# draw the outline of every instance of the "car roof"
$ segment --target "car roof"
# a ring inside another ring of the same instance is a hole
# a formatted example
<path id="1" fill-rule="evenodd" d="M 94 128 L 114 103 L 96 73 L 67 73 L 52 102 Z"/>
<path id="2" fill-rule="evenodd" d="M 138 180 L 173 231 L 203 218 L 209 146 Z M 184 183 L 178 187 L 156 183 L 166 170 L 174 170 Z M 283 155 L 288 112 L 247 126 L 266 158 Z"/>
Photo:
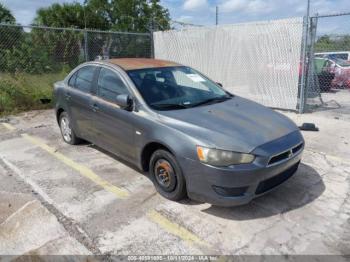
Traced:
<path id="1" fill-rule="evenodd" d="M 177 66 L 181 66 L 183 65 L 174 62 L 163 60 L 156 59 L 142 58 L 120 58 L 116 59 L 110 59 L 105 61 L 107 62 L 116 65 L 120 67 L 126 71 L 131 70 L 141 69 L 152 68 L 166 67 Z"/>
<path id="2" fill-rule="evenodd" d="M 333 52 L 318 52 L 314 54 L 316 55 L 320 54 L 318 55 L 329 54 L 349 54 L 350 52 L 350 51 L 337 51 Z"/>

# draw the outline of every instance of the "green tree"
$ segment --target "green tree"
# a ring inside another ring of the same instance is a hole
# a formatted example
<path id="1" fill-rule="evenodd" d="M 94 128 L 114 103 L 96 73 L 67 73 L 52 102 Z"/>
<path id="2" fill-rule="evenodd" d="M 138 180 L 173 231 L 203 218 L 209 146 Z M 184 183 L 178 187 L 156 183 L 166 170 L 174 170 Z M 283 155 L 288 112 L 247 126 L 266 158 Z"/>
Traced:
<path id="1" fill-rule="evenodd" d="M 93 11 L 90 7 L 85 7 L 78 3 L 70 3 L 58 4 L 56 3 L 46 8 L 42 8 L 37 11 L 37 14 L 34 20 L 35 24 L 53 27 L 62 27 L 85 28 L 85 21 L 87 28 L 105 30 L 109 29 L 108 23 L 104 17 L 100 12 Z"/>
<path id="2" fill-rule="evenodd" d="M 169 11 L 160 4 L 160 0 L 114 0 L 110 1 L 104 0 L 102 6 L 99 0 L 89 0 L 86 6 L 92 6 L 94 10 L 98 10 L 102 9 L 101 12 L 104 13 L 111 25 L 112 30 L 122 31 L 143 32 L 148 32 L 152 30 L 152 26 L 161 30 L 165 30 L 170 28 L 170 18 Z"/>
<path id="3" fill-rule="evenodd" d="M 34 29 L 32 32 L 33 45 L 40 46 L 40 48 L 48 53 L 52 61 L 58 65 L 68 65 L 69 67 L 73 67 L 80 63 L 83 57 L 81 51 L 84 46 L 84 37 L 82 32 L 79 32 L 67 30 L 50 30 Z M 84 28 L 86 23 L 86 27 L 91 28 L 100 28 L 104 30 L 108 29 L 103 18 L 87 10 L 79 3 L 66 3 L 62 4 L 54 4 L 46 8 L 42 8 L 37 11 L 37 15 L 34 21 L 35 24 L 52 27 L 73 28 Z"/>
<path id="4" fill-rule="evenodd" d="M 5 54 L 10 50 L 19 46 L 21 43 L 24 37 L 24 33 L 21 27 L 12 26 L 8 26 L 4 25 L 5 26 L 0 26 L 0 70 L 2 71 L 6 71 L 6 65 L 7 63 L 5 58 Z M 16 20 L 9 10 L 0 3 L 0 21 L 1 23 L 10 24 L 14 25 L 16 22 Z"/>
<path id="5" fill-rule="evenodd" d="M 86 0 L 83 6 L 81 3 L 58 4 L 54 4 L 46 8 L 39 9 L 34 22 L 39 25 L 58 27 L 88 28 L 93 29 L 129 32 L 149 32 L 153 30 L 163 30 L 170 29 L 170 18 L 169 11 L 160 4 L 160 0 Z M 95 32 L 87 32 L 87 43 L 85 43 L 85 38 L 81 38 L 80 48 L 85 50 L 87 46 L 87 56 L 89 60 L 93 60 L 98 55 L 108 55 L 111 57 L 136 57 L 149 56 L 150 52 L 150 38 L 146 36 L 139 37 L 128 35 L 106 34 Z M 47 43 L 47 46 L 57 43 L 56 51 L 59 48 L 65 50 L 70 49 L 60 43 L 71 43 L 75 42 L 71 38 L 77 39 L 78 38 L 66 34 L 64 39 L 57 39 L 51 42 L 42 41 L 42 43 Z M 75 59 L 72 55 L 70 61 L 79 59 Z M 75 45 L 75 50 L 78 50 L 77 45 Z M 32 32 L 38 34 L 38 30 Z M 56 31 L 51 33 L 58 35 Z M 77 58 L 80 53 L 76 53 Z M 38 37 L 32 39 L 40 39 Z M 63 61 L 64 59 L 58 59 Z"/>
<path id="6" fill-rule="evenodd" d="M 154 26 L 155 26 L 154 30 L 167 30 L 171 29 L 170 24 L 170 14 L 168 10 L 168 9 L 162 7 L 160 3 L 160 0 L 150 0 L 151 3 L 149 7 L 149 14 L 146 16 L 150 17 L 153 17 L 154 19 Z"/>
<path id="7" fill-rule="evenodd" d="M 349 51 L 350 49 L 350 35 L 339 35 L 333 36 L 326 35 L 322 36 L 316 41 L 315 46 L 315 52 L 323 52 L 342 51 Z"/>
<path id="8" fill-rule="evenodd" d="M 37 49 L 41 50 L 47 54 L 50 59 L 50 61 L 54 66 L 50 66 L 49 69 L 57 70 L 62 68 L 62 66 L 66 65 L 70 68 L 73 68 L 83 61 L 83 57 L 81 53 L 83 37 L 83 33 L 69 30 L 43 30 L 39 28 L 34 28 L 31 33 L 31 42 Z"/>
<path id="9" fill-rule="evenodd" d="M 0 22 L 3 23 L 15 24 L 16 21 L 14 17 L 11 13 L 10 10 L 8 10 L 5 6 L 0 3 Z"/>
<path id="10" fill-rule="evenodd" d="M 144 32 L 149 32 L 152 25 L 159 30 L 166 30 L 170 28 L 170 18 L 169 11 L 160 4 L 160 0 L 86 0 L 84 6 L 79 3 L 54 4 L 46 8 L 42 8 L 37 11 L 37 15 L 34 22 L 39 25 L 62 27 L 89 28 L 89 29 L 110 30 L 121 31 Z"/>

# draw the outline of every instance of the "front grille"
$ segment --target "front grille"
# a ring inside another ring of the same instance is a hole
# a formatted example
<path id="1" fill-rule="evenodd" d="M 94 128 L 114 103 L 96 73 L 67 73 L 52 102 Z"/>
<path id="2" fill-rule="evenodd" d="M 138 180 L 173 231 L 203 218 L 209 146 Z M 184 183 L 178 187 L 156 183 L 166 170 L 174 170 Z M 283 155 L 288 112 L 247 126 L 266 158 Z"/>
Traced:
<path id="1" fill-rule="evenodd" d="M 292 153 L 295 154 L 301 150 L 303 146 L 303 143 L 301 143 L 301 144 L 297 146 L 292 149 Z"/>
<path id="2" fill-rule="evenodd" d="M 281 184 L 288 179 L 297 171 L 300 161 L 294 165 L 281 173 L 275 176 L 261 182 L 259 184 L 255 192 L 255 194 L 261 194 Z"/>
<path id="3" fill-rule="evenodd" d="M 281 162 L 282 161 L 290 158 L 294 155 L 298 153 L 302 148 L 303 147 L 303 143 L 301 143 L 288 150 L 283 152 L 279 154 L 274 156 L 269 160 L 268 165 L 270 165 Z"/>
<path id="4" fill-rule="evenodd" d="M 281 161 L 289 158 L 290 156 L 290 151 L 289 151 L 282 153 L 271 158 L 268 164 L 269 165 L 280 162 Z"/>
<path id="5" fill-rule="evenodd" d="M 243 196 L 246 191 L 249 188 L 247 187 L 240 187 L 230 188 L 226 187 L 212 186 L 215 192 L 220 195 L 227 197 L 234 197 Z"/>

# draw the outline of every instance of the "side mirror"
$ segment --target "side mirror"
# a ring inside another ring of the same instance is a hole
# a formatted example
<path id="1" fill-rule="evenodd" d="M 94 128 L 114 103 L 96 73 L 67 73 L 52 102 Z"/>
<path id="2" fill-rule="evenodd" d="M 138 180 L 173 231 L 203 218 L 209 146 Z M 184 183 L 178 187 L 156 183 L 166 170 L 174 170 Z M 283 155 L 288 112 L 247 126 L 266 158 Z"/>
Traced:
<path id="1" fill-rule="evenodd" d="M 116 97 L 115 101 L 118 106 L 119 106 L 123 109 L 127 110 L 131 110 L 133 104 L 133 100 L 132 99 L 128 94 L 122 94 L 117 96 Z"/>
<path id="2" fill-rule="evenodd" d="M 216 84 L 220 86 L 221 87 L 223 87 L 222 83 L 217 82 Z"/>

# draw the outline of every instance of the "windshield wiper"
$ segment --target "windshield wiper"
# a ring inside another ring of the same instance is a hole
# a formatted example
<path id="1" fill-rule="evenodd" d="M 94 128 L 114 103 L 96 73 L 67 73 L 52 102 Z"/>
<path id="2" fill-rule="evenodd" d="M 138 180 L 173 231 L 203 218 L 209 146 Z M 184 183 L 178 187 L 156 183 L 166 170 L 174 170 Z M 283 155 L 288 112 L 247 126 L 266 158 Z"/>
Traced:
<path id="1" fill-rule="evenodd" d="M 194 104 L 189 105 L 192 107 L 194 107 L 207 104 L 221 102 L 225 101 L 229 99 L 231 99 L 232 96 L 228 95 L 225 95 L 223 96 L 210 98 Z"/>
<path id="2" fill-rule="evenodd" d="M 159 103 L 155 103 L 151 104 L 151 106 L 156 107 L 160 109 L 184 109 L 189 107 L 182 104 L 178 104 L 164 103 L 163 104 L 161 103 L 157 104 Z"/>

